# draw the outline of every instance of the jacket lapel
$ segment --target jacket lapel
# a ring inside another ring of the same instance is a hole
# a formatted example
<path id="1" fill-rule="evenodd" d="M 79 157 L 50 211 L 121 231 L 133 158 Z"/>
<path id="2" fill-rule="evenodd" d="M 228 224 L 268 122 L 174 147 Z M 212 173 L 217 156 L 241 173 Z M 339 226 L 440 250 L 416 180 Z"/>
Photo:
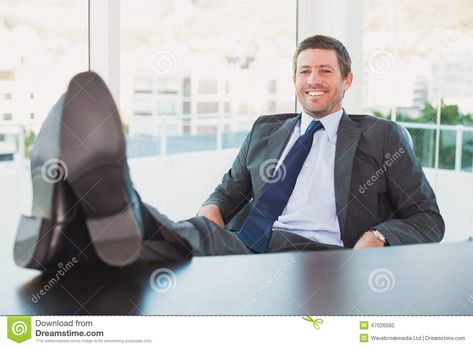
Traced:
<path id="1" fill-rule="evenodd" d="M 352 176 L 353 163 L 357 148 L 357 146 L 361 133 L 361 131 L 358 125 L 350 119 L 344 111 L 338 128 L 334 172 L 335 195 L 336 203 L 336 207 L 340 228 L 342 240 L 344 240 L 344 236 L 346 221 L 346 215 L 350 188 Z"/>
<path id="2" fill-rule="evenodd" d="M 259 167 L 261 167 L 265 161 L 271 161 L 264 164 L 266 168 L 266 166 L 271 167 L 271 173 L 264 173 L 270 175 L 270 178 L 274 174 L 274 170 L 279 159 L 283 151 L 287 144 L 294 129 L 301 117 L 301 113 L 296 117 L 292 117 L 287 119 L 280 124 L 278 128 L 269 138 L 265 149 L 264 154 L 261 158 L 262 163 L 259 163 Z M 255 199 L 259 198 L 262 193 L 263 189 L 265 185 L 265 181 L 262 179 L 261 175 L 258 175 L 258 182 L 257 186 L 255 190 Z"/>

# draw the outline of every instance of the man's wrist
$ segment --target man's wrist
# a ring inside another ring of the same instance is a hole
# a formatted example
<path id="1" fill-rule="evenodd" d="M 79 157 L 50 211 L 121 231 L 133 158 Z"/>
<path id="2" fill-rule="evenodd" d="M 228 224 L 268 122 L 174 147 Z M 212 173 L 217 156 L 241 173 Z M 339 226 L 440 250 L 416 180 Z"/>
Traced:
<path id="1" fill-rule="evenodd" d="M 372 229 L 367 232 L 371 232 L 374 236 L 377 239 L 382 242 L 383 242 L 384 245 L 386 245 L 388 244 L 386 239 L 384 235 L 380 232 L 378 230 Z"/>
<path id="2" fill-rule="evenodd" d="M 209 212 L 215 213 L 216 212 L 220 213 L 220 210 L 218 206 L 213 204 L 207 204 L 209 205 L 204 205 L 199 208 L 199 211 L 197 215 L 201 215 L 206 213 Z"/>

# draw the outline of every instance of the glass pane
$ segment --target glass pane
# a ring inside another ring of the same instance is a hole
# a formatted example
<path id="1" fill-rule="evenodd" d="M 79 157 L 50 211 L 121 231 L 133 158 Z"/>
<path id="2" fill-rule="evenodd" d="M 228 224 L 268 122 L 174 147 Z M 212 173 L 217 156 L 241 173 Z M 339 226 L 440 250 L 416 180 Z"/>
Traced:
<path id="1" fill-rule="evenodd" d="M 456 138 L 456 132 L 448 130 L 441 130 L 440 135 L 439 163 L 439 168 L 444 169 L 455 169 L 455 160 Z"/>
<path id="2" fill-rule="evenodd" d="M 31 210 L 31 185 L 29 163 L 32 147 L 40 128 L 50 109 L 64 91 L 73 75 L 88 68 L 88 2 L 83 0 L 46 0 L 42 1 L 22 0 L 0 0 L 0 39 L 1 45 L 0 70 L 0 209 L 4 233 L 0 237 L 1 247 L 11 249 L 17 224 L 21 213 L 29 214 Z"/>
<path id="3" fill-rule="evenodd" d="M 473 22 L 472 2 L 468 0 L 453 0 L 446 3 L 441 0 L 430 0 L 427 7 L 424 0 L 364 0 L 363 26 L 363 68 L 362 85 L 363 95 L 362 104 L 364 112 L 388 119 L 394 118 L 408 128 L 413 138 L 415 153 L 434 189 L 440 209 L 446 224 L 445 241 L 466 239 L 473 228 L 471 197 L 471 177 L 457 171 L 472 172 L 473 152 Z M 435 158 L 438 157 L 438 168 L 443 171 L 435 171 Z M 435 143 L 439 131 L 439 144 Z M 461 138 L 461 145 L 455 146 Z M 457 129 L 457 124 L 465 127 Z M 437 114 L 440 122 L 437 127 Z"/>
<path id="4" fill-rule="evenodd" d="M 435 122 L 436 109 L 442 100 L 442 124 L 473 123 L 473 80 L 470 75 L 473 70 L 473 34 L 472 29 L 473 15 L 470 9 L 471 3 L 463 0 L 450 1 L 447 9 L 441 0 L 429 1 L 429 8 L 442 8 L 442 17 L 437 16 L 433 11 L 425 10 L 425 3 L 421 0 L 398 1 L 386 0 L 364 0 L 363 74 L 363 108 L 368 112 L 378 111 L 387 118 L 393 109 L 396 113 L 397 120 L 423 123 L 428 122 Z"/>
<path id="5" fill-rule="evenodd" d="M 463 132 L 462 151 L 462 163 L 461 167 L 463 171 L 472 172 L 473 172 L 473 132 Z"/>
<path id="6" fill-rule="evenodd" d="M 292 0 L 275 1 L 265 0 L 255 3 L 249 0 L 235 1 L 228 0 L 182 1 L 142 1 L 138 7 L 133 0 L 121 0 L 121 111 L 128 126 L 128 157 L 135 157 L 239 147 L 255 119 L 262 114 L 294 112 L 295 106 L 292 77 L 292 55 L 295 48 L 296 26 L 296 5 Z"/>
<path id="7" fill-rule="evenodd" d="M 423 167 L 427 167 L 432 168 L 435 166 L 434 148 L 435 138 L 435 130 L 431 129 L 426 129 L 412 128 L 406 127 L 411 135 L 413 141 L 414 149 L 416 156 L 420 162 Z"/>

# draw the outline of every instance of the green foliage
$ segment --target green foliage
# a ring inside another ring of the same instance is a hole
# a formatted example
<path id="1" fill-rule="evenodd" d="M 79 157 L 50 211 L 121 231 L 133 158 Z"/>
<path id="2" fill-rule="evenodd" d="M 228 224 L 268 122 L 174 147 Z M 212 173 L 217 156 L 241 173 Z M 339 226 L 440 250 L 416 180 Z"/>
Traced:
<path id="1" fill-rule="evenodd" d="M 413 140 L 415 153 L 422 166 L 427 167 L 434 167 L 435 163 L 435 150 L 436 130 L 432 129 L 407 128 Z M 439 168 L 444 169 L 455 169 L 456 135 L 456 130 L 443 130 L 440 133 L 439 160 Z M 445 104 L 442 100 L 441 109 L 441 116 L 440 123 L 443 125 L 458 125 L 473 126 L 473 115 L 468 113 L 461 113 L 457 105 L 453 105 Z M 396 113 L 396 120 L 399 122 L 407 122 L 429 124 L 436 124 L 437 116 L 437 108 L 430 103 L 426 103 L 423 108 L 419 117 L 413 118 L 401 112 Z M 468 133 L 463 133 L 464 139 L 462 146 L 462 163 L 460 164 L 463 169 L 469 171 L 473 170 L 472 166 L 473 152 L 473 140 Z M 390 119 L 390 114 L 384 115 L 378 111 L 372 113 L 377 117 Z"/>
<path id="2" fill-rule="evenodd" d="M 31 130 L 27 130 L 26 132 L 25 130 L 25 139 L 24 137 L 25 145 L 25 158 L 30 158 L 32 153 L 33 145 L 36 139 L 36 135 L 35 132 Z"/>
<path id="3" fill-rule="evenodd" d="M 453 125 L 461 124 L 469 126 L 473 126 L 473 115 L 468 113 L 461 113 L 459 110 L 458 105 L 452 104 L 445 104 L 442 99 L 440 124 Z M 437 114 L 437 108 L 430 103 L 426 102 L 419 117 L 413 118 L 402 112 L 397 112 L 396 119 L 399 122 L 411 122 L 432 124 L 436 124 Z M 374 116 L 383 118 L 390 119 L 390 114 L 384 114 L 378 111 L 373 111 Z"/>

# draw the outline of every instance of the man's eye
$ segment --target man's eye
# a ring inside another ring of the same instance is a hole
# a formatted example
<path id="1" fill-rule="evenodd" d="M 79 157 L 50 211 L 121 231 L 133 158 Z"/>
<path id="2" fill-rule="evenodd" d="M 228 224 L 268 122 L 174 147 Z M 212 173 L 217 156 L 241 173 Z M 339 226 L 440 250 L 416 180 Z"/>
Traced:
<path id="1" fill-rule="evenodd" d="M 298 73 L 303 74 L 310 72 L 307 70 L 302 70 Z"/>
<path id="2" fill-rule="evenodd" d="M 322 70 L 323 73 L 331 73 L 331 71 L 326 69 Z"/>

